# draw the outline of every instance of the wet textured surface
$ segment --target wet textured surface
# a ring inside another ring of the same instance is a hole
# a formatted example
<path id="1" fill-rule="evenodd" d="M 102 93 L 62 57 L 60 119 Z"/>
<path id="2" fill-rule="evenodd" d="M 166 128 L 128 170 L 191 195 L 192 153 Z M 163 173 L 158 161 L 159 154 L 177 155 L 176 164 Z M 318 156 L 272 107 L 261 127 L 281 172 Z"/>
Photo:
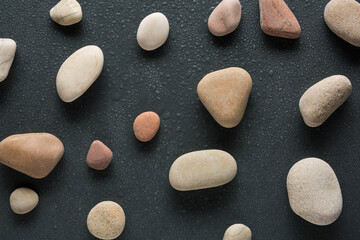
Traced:
<path id="1" fill-rule="evenodd" d="M 51 174 L 43 180 L 34 180 L 4 166 L 0 166 L 0 239 L 93 239 L 86 227 L 87 214 L 94 205 L 103 200 L 115 201 L 123 207 L 127 217 L 125 229 L 120 238 L 124 240 L 145 239 L 183 240 L 222 239 L 225 230 L 234 223 L 243 223 L 251 228 L 255 240 L 269 239 L 320 240 L 359 239 L 360 155 L 359 131 L 360 79 L 360 49 L 352 46 L 333 34 L 327 27 L 322 16 L 326 2 L 312 1 L 286 1 L 299 21 L 303 31 L 300 40 L 285 40 L 267 36 L 260 30 L 258 1 L 242 0 L 242 19 L 238 29 L 227 37 L 217 38 L 210 34 L 207 27 L 207 19 L 218 1 L 93 1 L 81 2 L 84 14 L 82 23 L 69 27 L 61 27 L 51 20 L 48 12 L 58 1 L 1 1 L 0 36 L 14 39 L 19 46 L 8 78 L 0 86 L 0 116 L 2 124 L 1 139 L 16 133 L 48 131 L 60 138 L 65 146 L 65 155 Z M 339 180 L 344 200 L 343 212 L 335 223 L 326 227 L 313 226 L 294 214 L 290 209 L 286 189 L 286 176 L 292 165 L 300 159 L 313 156 L 318 157 L 328 162 L 334 170 Z M 224 129 L 216 123 L 197 98 L 196 84 L 209 72 L 232 66 L 242 67 L 252 75 L 253 88 L 242 122 L 235 129 Z M 238 174 L 231 183 L 218 188 L 191 192 L 178 192 L 171 187 L 168 180 L 168 172 L 173 161 L 182 154 L 192 151 L 213 148 L 223 149 L 235 157 L 238 164 Z M 105 62 L 102 74 L 86 93 L 71 104 L 63 103 L 56 93 L 55 83 L 58 70 L 64 60 L 78 49 L 89 44 L 99 45 L 104 52 Z M 306 89 L 318 81 L 333 74 L 343 74 L 353 82 L 353 92 L 349 99 L 319 128 L 311 129 L 304 124 L 298 108 L 298 101 Z M 170 21 L 170 35 L 165 45 L 153 52 L 144 52 L 136 43 L 136 31 L 141 20 L 154 11 L 162 11 Z M 132 128 L 133 121 L 139 113 L 150 110 L 157 112 L 161 119 L 160 131 L 152 141 L 144 144 L 135 139 Z M 15 215 L 10 209 L 9 198 L 12 191 L 23 186 L 33 188 L 39 195 L 39 205 L 29 214 L 22 216 Z M 113 150 L 114 158 L 109 168 L 100 172 L 89 168 L 86 163 L 86 156 L 90 143 L 97 138 Z"/>

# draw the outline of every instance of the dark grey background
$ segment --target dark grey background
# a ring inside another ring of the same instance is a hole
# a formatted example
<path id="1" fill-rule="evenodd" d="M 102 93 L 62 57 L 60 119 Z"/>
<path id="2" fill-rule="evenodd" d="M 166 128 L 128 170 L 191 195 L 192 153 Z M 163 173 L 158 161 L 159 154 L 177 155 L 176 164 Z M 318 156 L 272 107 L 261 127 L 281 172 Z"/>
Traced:
<path id="1" fill-rule="evenodd" d="M 229 225 L 242 222 L 251 228 L 255 240 L 271 239 L 278 240 L 319 240 L 360 239 L 359 197 L 360 145 L 358 140 L 360 127 L 359 115 L 360 49 L 350 45 L 334 35 L 327 27 L 323 19 L 323 10 L 327 1 L 286 1 L 299 20 L 303 32 L 300 40 L 284 40 L 263 35 L 259 25 L 258 1 L 243 0 L 242 20 L 238 29 L 231 35 L 221 38 L 212 37 L 207 28 L 207 18 L 219 0 L 156 1 L 132 0 L 81 1 L 84 17 L 81 23 L 71 27 L 60 27 L 50 19 L 48 12 L 57 1 L 2 0 L 0 4 L 0 36 L 14 39 L 19 44 L 9 77 L 0 84 L 0 101 L 1 139 L 16 133 L 49 132 L 60 138 L 65 146 L 65 156 L 46 179 L 36 180 L 0 165 L 0 239 L 93 239 L 86 228 L 86 218 L 90 209 L 100 201 L 111 200 L 119 203 L 126 212 L 126 227 L 119 239 L 128 240 L 148 239 L 181 240 L 220 240 Z M 286 178 L 289 169 L 298 160 L 312 156 L 322 158 L 332 166 L 338 177 L 343 192 L 344 206 L 340 218 L 331 226 L 319 227 L 306 222 L 292 212 L 287 199 Z M 197 98 L 196 87 L 201 78 L 208 72 L 236 65 L 247 70 L 253 78 L 253 90 L 242 122 L 235 129 L 224 129 L 215 122 Z M 173 160 L 187 152 L 212 148 L 222 149 L 232 154 L 238 162 L 238 176 L 229 184 L 213 189 L 190 192 L 176 192 L 168 183 L 168 172 Z M 55 89 L 56 74 L 63 61 L 79 48 L 94 43 L 103 49 L 105 57 L 104 69 L 99 78 L 84 95 L 71 104 L 62 103 Z M 313 129 L 304 125 L 298 109 L 298 100 L 304 91 L 319 80 L 334 74 L 344 74 L 353 82 L 353 91 L 348 101 L 330 117 L 323 126 Z M 144 16 L 159 10 L 168 17 L 171 28 L 167 43 L 155 52 L 144 52 L 136 43 L 136 28 Z M 132 123 L 137 115 L 146 110 L 156 111 L 161 117 L 160 131 L 154 140 L 146 144 L 136 141 L 132 131 Z M 13 189 L 24 186 L 33 188 L 41 199 L 35 210 L 26 215 L 15 215 L 10 208 L 8 199 Z M 96 139 L 101 140 L 113 150 L 114 160 L 106 171 L 95 171 L 87 167 L 85 159 L 90 143 Z"/>

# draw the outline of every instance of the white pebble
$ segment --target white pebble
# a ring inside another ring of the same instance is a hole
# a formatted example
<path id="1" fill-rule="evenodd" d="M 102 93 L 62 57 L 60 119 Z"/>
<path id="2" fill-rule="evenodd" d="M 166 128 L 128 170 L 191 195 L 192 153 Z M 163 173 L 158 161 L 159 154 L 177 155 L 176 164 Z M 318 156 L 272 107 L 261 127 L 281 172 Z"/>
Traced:
<path id="1" fill-rule="evenodd" d="M 6 79 L 8 75 L 15 56 L 16 48 L 16 43 L 14 40 L 10 39 L 2 38 L 4 39 L 0 39 L 0 82 L 1 82 Z"/>
<path id="2" fill-rule="evenodd" d="M 29 188 L 21 187 L 12 192 L 10 196 L 10 206 L 14 213 L 21 214 L 25 214 L 29 212 L 34 209 L 37 205 L 39 200 L 37 193 Z"/>
<path id="3" fill-rule="evenodd" d="M 81 21 L 82 19 L 82 9 L 79 3 L 75 0 L 62 0 L 50 10 L 50 17 L 57 23 L 64 26 L 67 26 L 75 24 Z"/>

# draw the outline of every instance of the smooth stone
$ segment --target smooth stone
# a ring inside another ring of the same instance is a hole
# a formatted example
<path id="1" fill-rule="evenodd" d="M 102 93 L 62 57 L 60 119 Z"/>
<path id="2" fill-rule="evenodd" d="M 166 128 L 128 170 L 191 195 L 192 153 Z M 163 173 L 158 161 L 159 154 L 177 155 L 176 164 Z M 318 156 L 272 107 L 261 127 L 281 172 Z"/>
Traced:
<path id="1" fill-rule="evenodd" d="M 81 21 L 82 19 L 82 9 L 79 3 L 75 0 L 62 0 L 50 10 L 50 17 L 57 23 L 64 26 L 67 26 L 75 24 Z"/>
<path id="2" fill-rule="evenodd" d="M 0 38 L 0 82 L 1 82 L 6 79 L 8 75 L 14 59 L 16 50 L 16 46 L 17 46 L 15 41 L 11 39 L 2 38 L 1 40 Z"/>
<path id="3" fill-rule="evenodd" d="M 87 156 L 86 160 L 89 167 L 98 170 L 103 170 L 107 168 L 111 162 L 113 157 L 113 153 L 112 152 L 105 144 L 98 140 L 95 140 L 91 145 L 89 150 Z"/>
<path id="4" fill-rule="evenodd" d="M 123 232 L 125 225 L 125 213 L 120 205 L 112 201 L 103 201 L 94 206 L 89 213 L 87 219 L 87 225 L 88 229 L 92 235 L 100 239 L 114 239 L 118 237 Z"/>
<path id="5" fill-rule="evenodd" d="M 244 114 L 248 100 L 252 87 L 252 79 L 248 72 L 241 68 L 232 67 L 207 74 L 199 83 L 197 87 L 197 92 L 200 100 L 215 120 L 222 126 L 226 128 L 231 128 L 237 126 L 240 122 Z"/>
<path id="6" fill-rule="evenodd" d="M 219 150 L 203 150 L 188 153 L 181 156 L 175 160 L 170 169 L 169 178 L 170 183 L 173 188 L 180 191 L 186 191 L 203 189 L 215 187 L 223 185 L 231 181 L 236 176 L 237 170 L 237 164 L 234 158 L 227 152 Z"/>
<path id="7" fill-rule="evenodd" d="M 350 95 L 352 89 L 352 85 L 349 79 L 342 75 L 334 75 L 320 81 L 312 86 L 307 90 L 305 92 L 300 99 L 299 104 L 300 111 L 304 121 L 307 126 L 311 127 L 317 127 L 324 123 L 336 109 L 342 105 Z"/>
<path id="8" fill-rule="evenodd" d="M 293 165 L 288 174 L 287 179 L 287 188 L 290 205 L 294 213 L 311 223 L 318 225 L 328 225 L 334 222 L 341 214 L 343 204 L 342 195 L 339 183 L 334 171 L 325 161 L 317 158 L 306 158 Z"/>
<path id="9" fill-rule="evenodd" d="M 168 20 L 164 14 L 156 12 L 145 17 L 141 22 L 138 28 L 137 33 L 137 41 L 140 47 L 145 50 L 149 51 L 157 49 L 165 43 L 168 37 L 169 33 L 169 24 Z"/>
<path id="10" fill-rule="evenodd" d="M 272 36 L 285 38 L 292 39 L 296 39 L 300 37 L 301 33 L 301 29 L 299 24 L 295 16 L 283 0 L 259 0 L 260 10 L 260 24 L 262 29 L 264 33 Z"/>
<path id="11" fill-rule="evenodd" d="M 54 168 L 63 156 L 64 152 L 64 147 L 61 141 L 53 135 L 48 133 L 30 133 L 26 134 L 19 134 L 10 136 L 0 142 L 0 163 L 12 168 L 29 176 L 38 179 L 46 177 Z"/>
<path id="12" fill-rule="evenodd" d="M 251 240 L 252 234 L 250 228 L 243 224 L 233 224 L 227 229 L 224 235 L 223 240 Z"/>
<path id="13" fill-rule="evenodd" d="M 223 36 L 235 31 L 239 24 L 241 19 L 241 13 L 242 7 L 239 0 L 222 0 L 219 4 L 213 11 L 209 17 L 208 22 L 208 26 L 209 30 L 213 35 L 218 36 Z"/>
<path id="14" fill-rule="evenodd" d="M 59 70 L 57 75 L 56 84 L 58 94 L 64 102 L 72 102 L 78 98 L 93 84 L 100 74 L 102 70 L 104 62 L 104 56 L 102 50 L 98 47 L 93 45 L 89 45 L 82 48 L 73 53 L 62 65 Z"/>
<path id="15" fill-rule="evenodd" d="M 25 214 L 33 210 L 37 205 L 39 201 L 39 199 L 37 193 L 31 189 L 25 187 L 21 187 L 13 191 L 11 195 L 10 196 L 10 205 L 13 212 L 17 214 Z"/>
<path id="16" fill-rule="evenodd" d="M 145 112 L 137 116 L 133 124 L 133 130 L 135 135 L 138 140 L 143 142 L 147 142 L 154 138 L 160 126 L 160 119 L 158 115 L 154 112 L 148 111 L 150 112 Z"/>
<path id="17" fill-rule="evenodd" d="M 354 0 L 331 0 L 326 6 L 324 12 L 324 18 L 326 23 L 331 30 L 338 36 L 349 43 L 355 46 L 360 47 L 360 3 Z"/>

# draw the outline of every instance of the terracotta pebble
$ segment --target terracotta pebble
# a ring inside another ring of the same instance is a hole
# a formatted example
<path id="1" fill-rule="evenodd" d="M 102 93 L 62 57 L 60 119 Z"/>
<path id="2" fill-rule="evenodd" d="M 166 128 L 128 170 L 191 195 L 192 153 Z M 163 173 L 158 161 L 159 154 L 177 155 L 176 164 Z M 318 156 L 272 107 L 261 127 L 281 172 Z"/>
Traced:
<path id="1" fill-rule="evenodd" d="M 105 144 L 98 140 L 95 140 L 91 145 L 89 150 L 87 156 L 86 160 L 89 167 L 98 170 L 103 170 L 107 168 L 111 162 L 113 157 L 113 153 L 112 152 Z"/>
<path id="2" fill-rule="evenodd" d="M 252 234 L 250 228 L 243 224 L 233 224 L 227 229 L 224 235 L 223 240 L 251 240 Z"/>
<path id="3" fill-rule="evenodd" d="M 6 79 L 8 75 L 14 59 L 16 50 L 16 43 L 14 40 L 5 38 L 0 39 L 0 82 L 1 82 Z"/>
<path id="4" fill-rule="evenodd" d="M 209 17 L 208 22 L 208 26 L 209 30 L 213 35 L 218 36 L 223 36 L 235 31 L 239 24 L 241 19 L 241 13 L 242 7 L 239 0 L 222 0 L 219 4 L 213 11 Z"/>
<path id="5" fill-rule="evenodd" d="M 301 29 L 299 24 L 296 18 L 292 12 L 283 0 L 259 0 L 260 10 L 260 24 L 262 29 L 264 33 L 272 36 L 293 39 L 299 38 L 301 34 Z"/>
<path id="6" fill-rule="evenodd" d="M 133 130 L 135 135 L 138 140 L 143 142 L 147 142 L 154 138 L 160 126 L 160 119 L 158 115 L 154 112 L 148 111 L 150 112 L 145 112 L 137 116 L 133 124 Z"/>
<path id="7" fill-rule="evenodd" d="M 10 205 L 13 212 L 17 214 L 25 214 L 33 210 L 37 205 L 39 201 L 39 198 L 36 192 L 31 189 L 24 187 L 22 187 L 15 190 L 14 190 L 10 196 Z"/>

